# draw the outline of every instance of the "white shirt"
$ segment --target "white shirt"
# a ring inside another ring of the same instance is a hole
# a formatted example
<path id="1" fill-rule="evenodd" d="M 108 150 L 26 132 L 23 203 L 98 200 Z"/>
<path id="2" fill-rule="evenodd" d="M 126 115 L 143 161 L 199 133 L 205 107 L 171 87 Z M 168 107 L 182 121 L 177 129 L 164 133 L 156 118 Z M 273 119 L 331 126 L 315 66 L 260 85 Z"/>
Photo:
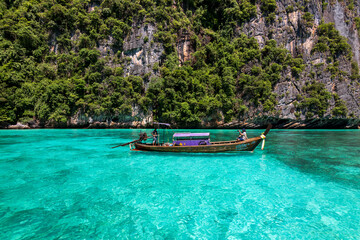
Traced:
<path id="1" fill-rule="evenodd" d="M 246 132 L 241 133 L 243 134 L 243 136 L 244 140 L 248 139 L 247 134 Z"/>

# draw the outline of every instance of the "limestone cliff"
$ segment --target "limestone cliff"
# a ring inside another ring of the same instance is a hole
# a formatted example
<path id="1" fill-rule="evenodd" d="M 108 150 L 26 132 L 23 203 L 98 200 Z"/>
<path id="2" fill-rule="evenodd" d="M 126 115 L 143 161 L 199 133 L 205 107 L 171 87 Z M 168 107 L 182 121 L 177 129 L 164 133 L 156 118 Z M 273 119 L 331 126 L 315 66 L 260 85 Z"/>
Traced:
<path id="1" fill-rule="evenodd" d="M 336 28 L 342 36 L 346 37 L 352 49 L 353 59 L 359 66 L 359 37 L 354 18 L 358 13 L 348 9 L 346 3 L 335 1 L 323 7 L 320 1 L 296 1 L 286 0 L 277 2 L 276 20 L 270 24 L 266 22 L 266 16 L 260 14 L 254 19 L 244 25 L 239 31 L 244 32 L 249 36 L 255 37 L 262 46 L 270 36 L 290 51 L 293 56 L 302 56 L 306 65 L 305 69 L 299 78 L 295 79 L 289 75 L 283 76 L 282 80 L 276 85 L 274 90 L 277 94 L 278 105 L 276 107 L 278 111 L 278 116 L 272 116 L 278 119 L 283 119 L 288 126 L 307 127 L 327 127 L 347 125 L 352 126 L 357 125 L 359 121 L 329 120 L 331 110 L 336 103 L 332 100 L 328 109 L 325 115 L 322 119 L 313 119 L 307 122 L 312 124 L 292 124 L 306 120 L 305 113 L 301 111 L 299 116 L 295 116 L 296 108 L 294 104 L 297 100 L 297 96 L 303 94 L 302 90 L 306 82 L 314 79 L 318 82 L 324 83 L 327 90 L 332 93 L 336 93 L 344 101 L 349 112 L 350 118 L 359 118 L 360 112 L 360 91 L 359 82 L 351 79 L 351 63 L 348 59 L 342 58 L 339 61 L 339 70 L 348 73 L 343 76 L 334 76 L 329 70 L 329 63 L 327 60 L 329 53 L 313 53 L 312 50 L 318 39 L 317 33 L 317 29 L 321 21 L 327 23 L 334 22 Z M 314 16 L 314 21 L 310 26 L 305 24 L 303 18 L 305 11 L 299 9 L 305 9 Z M 298 6 L 291 11 L 287 10 L 287 6 Z M 256 118 L 256 114 L 250 116 Z M 359 9 L 357 4 L 355 9 Z"/>
<path id="2" fill-rule="evenodd" d="M 254 1 L 256 8 L 256 13 L 245 21 L 234 25 L 234 37 L 244 35 L 255 38 L 260 48 L 264 48 L 268 40 L 274 39 L 278 45 L 286 49 L 295 58 L 302 59 L 304 67 L 295 73 L 291 66 L 284 67 L 279 80 L 271 87 L 276 99 L 276 104 L 273 111 L 264 111 L 264 106 L 258 104 L 239 93 L 243 96 L 242 103 L 247 109 L 240 117 L 225 121 L 225 113 L 218 109 L 200 120 L 202 127 L 223 127 L 232 128 L 244 126 L 249 127 L 263 127 L 269 122 L 280 128 L 357 128 L 360 123 L 360 79 L 358 69 L 360 65 L 360 20 L 360 1 L 338 1 L 276 0 L 276 7 L 274 12 L 265 12 L 262 8 L 262 1 Z M 131 18 L 132 23 L 128 30 L 122 28 L 123 39 L 116 41 L 114 34 L 109 34 L 107 38 L 100 40 L 93 45 L 100 53 L 100 57 L 106 66 L 112 69 L 121 69 L 120 73 L 122 77 L 135 76 L 142 77 L 144 92 L 148 90 L 151 81 L 155 82 L 162 77 L 161 67 L 169 61 L 167 52 L 170 46 L 176 52 L 170 56 L 175 56 L 177 65 L 181 66 L 194 63 L 197 59 L 196 52 L 198 46 L 206 46 L 212 39 L 213 32 L 207 28 L 198 26 L 195 20 L 184 27 L 178 27 L 173 23 L 174 30 L 168 35 L 164 35 L 163 26 L 158 25 L 156 20 L 142 16 Z M 114 113 L 110 112 L 90 113 L 84 108 L 76 109 L 76 113 L 61 124 L 55 121 L 40 122 L 36 119 L 24 125 L 20 121 L 17 125 L 3 126 L 8 128 L 49 127 L 91 127 L 95 128 L 120 127 L 149 127 L 154 120 L 153 105 L 145 110 L 136 103 L 132 103 L 130 112 L 124 113 Z M 335 54 L 328 51 L 316 51 L 316 47 L 319 40 L 319 26 L 325 23 L 334 23 L 335 28 L 347 41 L 351 49 L 344 49 L 352 54 Z M 311 114 L 306 110 L 312 106 L 301 105 L 301 101 L 310 95 L 309 83 L 322 83 L 329 95 L 325 111 L 319 113 Z M 183 17 L 202 11 L 191 6 L 191 1 L 179 1 L 173 0 L 171 8 L 183 13 Z M 49 38 L 49 51 L 55 54 L 61 53 L 61 44 L 57 40 L 60 35 L 59 31 L 52 31 Z M 70 33 L 71 47 L 72 52 L 78 52 L 83 32 L 77 30 Z M 100 1 L 90 1 L 95 2 L 88 6 L 87 12 L 99 11 L 100 6 L 107 7 Z M 241 71 L 245 73 L 250 72 L 255 63 L 249 62 Z M 103 8 L 101 15 L 110 12 L 109 8 Z M 339 113 L 335 111 L 337 107 L 348 110 Z M 165 14 L 164 18 L 171 22 L 175 20 Z"/>
<path id="3" fill-rule="evenodd" d="M 158 75 L 158 71 L 154 70 L 154 65 L 160 63 L 164 49 L 161 43 L 155 41 L 154 36 L 155 31 L 156 33 L 156 26 L 151 23 L 145 23 L 142 21 L 138 21 L 133 23 L 132 29 L 129 35 L 125 38 L 124 42 L 123 51 L 121 56 L 124 61 L 124 75 L 146 76 L 146 82 L 152 77 Z"/>
<path id="4" fill-rule="evenodd" d="M 313 53 L 312 50 L 318 39 L 317 29 L 322 20 L 326 23 L 333 22 L 340 34 L 348 39 L 353 55 L 353 61 L 360 65 L 359 35 L 354 18 L 360 13 L 348 9 L 346 2 L 333 1 L 324 6 L 320 1 L 306 1 L 278 0 L 277 4 L 276 17 L 271 23 L 267 20 L 267 16 L 261 13 L 259 5 L 257 16 L 236 29 L 238 34 L 244 33 L 250 37 L 256 38 L 261 48 L 269 38 L 275 39 L 279 45 L 284 46 L 294 56 L 299 56 L 304 59 L 305 69 L 297 79 L 288 72 L 283 75 L 281 80 L 274 88 L 277 98 L 276 114 L 262 115 L 261 107 L 254 107 L 248 102 L 250 111 L 244 119 L 253 119 L 245 121 L 241 120 L 222 125 L 224 127 L 234 127 L 242 125 L 248 121 L 254 127 L 259 126 L 271 119 L 281 127 L 355 127 L 359 124 L 360 108 L 360 86 L 359 82 L 350 78 L 351 72 L 351 60 L 340 57 L 338 69 L 348 74 L 340 76 L 334 76 L 329 70 L 328 53 Z M 131 57 L 124 72 L 141 76 L 147 73 L 157 74 L 149 67 L 161 61 L 161 53 L 163 49 L 159 43 L 153 43 L 153 47 L 149 49 L 149 44 L 153 39 L 153 32 L 156 32 L 156 26 L 149 25 L 145 28 L 143 23 L 137 23 L 125 42 L 124 55 Z M 303 94 L 303 88 L 310 79 L 323 83 L 328 91 L 338 95 L 340 99 L 344 101 L 349 112 L 348 116 L 349 120 L 336 118 L 330 119 L 331 112 L 336 102 L 332 99 L 324 116 L 309 120 L 305 116 L 306 112 L 299 112 L 296 116 L 296 108 L 297 96 Z M 188 32 L 179 32 L 176 43 L 177 54 L 180 64 L 191 59 L 194 51 Z M 312 24 L 306 24 L 303 16 L 306 12 L 314 16 Z M 355 9 L 359 9 L 358 2 L 355 2 Z M 143 40 L 145 37 L 150 40 L 146 44 Z M 289 6 L 296 6 L 289 11 Z"/>

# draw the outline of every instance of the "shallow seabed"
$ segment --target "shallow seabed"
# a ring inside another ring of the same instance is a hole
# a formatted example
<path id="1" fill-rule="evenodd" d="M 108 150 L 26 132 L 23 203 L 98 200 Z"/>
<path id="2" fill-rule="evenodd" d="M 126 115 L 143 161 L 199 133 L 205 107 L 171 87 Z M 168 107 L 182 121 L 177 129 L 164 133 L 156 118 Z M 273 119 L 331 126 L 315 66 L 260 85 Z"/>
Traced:
<path id="1" fill-rule="evenodd" d="M 269 133 L 264 152 L 258 147 L 254 153 L 236 153 L 202 154 L 130 152 L 128 147 L 111 149 L 111 147 L 138 138 L 139 130 L 0 130 L 0 239 L 360 239 L 360 130 L 273 130 Z M 212 140 L 223 140 L 237 137 L 236 130 L 211 130 Z M 248 130 L 248 137 L 261 135 L 259 130 Z"/>

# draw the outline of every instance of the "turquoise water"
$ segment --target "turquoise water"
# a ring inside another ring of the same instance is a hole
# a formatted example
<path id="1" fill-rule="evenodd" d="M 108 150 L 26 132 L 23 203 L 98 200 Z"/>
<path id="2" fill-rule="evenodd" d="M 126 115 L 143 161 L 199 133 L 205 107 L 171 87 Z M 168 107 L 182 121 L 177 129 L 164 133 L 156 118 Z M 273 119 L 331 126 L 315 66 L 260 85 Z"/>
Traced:
<path id="1" fill-rule="evenodd" d="M 111 149 L 111 147 L 137 138 L 140 130 L 4 130 L 0 131 L 0 239 L 360 239 L 360 130 L 273 130 L 269 133 L 264 152 L 258 147 L 254 153 L 233 153 L 207 154 L 130 152 L 128 147 Z M 229 136 L 236 138 L 236 130 L 211 130 L 212 140 L 225 140 Z M 260 130 L 248 130 L 248 136 L 260 135 Z"/>

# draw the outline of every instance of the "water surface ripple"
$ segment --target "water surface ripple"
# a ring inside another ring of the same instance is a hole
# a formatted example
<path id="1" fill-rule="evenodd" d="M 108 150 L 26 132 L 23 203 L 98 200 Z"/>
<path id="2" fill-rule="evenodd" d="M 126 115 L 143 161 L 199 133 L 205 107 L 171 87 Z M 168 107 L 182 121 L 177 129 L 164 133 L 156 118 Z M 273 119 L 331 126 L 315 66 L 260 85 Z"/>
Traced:
<path id="1" fill-rule="evenodd" d="M 110 149 L 115 145 L 136 139 L 140 130 L 0 130 L 0 239 L 360 239 L 360 130 L 272 130 L 268 136 L 264 152 L 258 147 L 254 153 L 229 153 L 209 154 L 129 152 L 129 147 Z M 236 130 L 211 130 L 212 140 L 224 140 L 237 137 Z M 260 130 L 248 130 L 248 136 L 260 135 Z"/>

